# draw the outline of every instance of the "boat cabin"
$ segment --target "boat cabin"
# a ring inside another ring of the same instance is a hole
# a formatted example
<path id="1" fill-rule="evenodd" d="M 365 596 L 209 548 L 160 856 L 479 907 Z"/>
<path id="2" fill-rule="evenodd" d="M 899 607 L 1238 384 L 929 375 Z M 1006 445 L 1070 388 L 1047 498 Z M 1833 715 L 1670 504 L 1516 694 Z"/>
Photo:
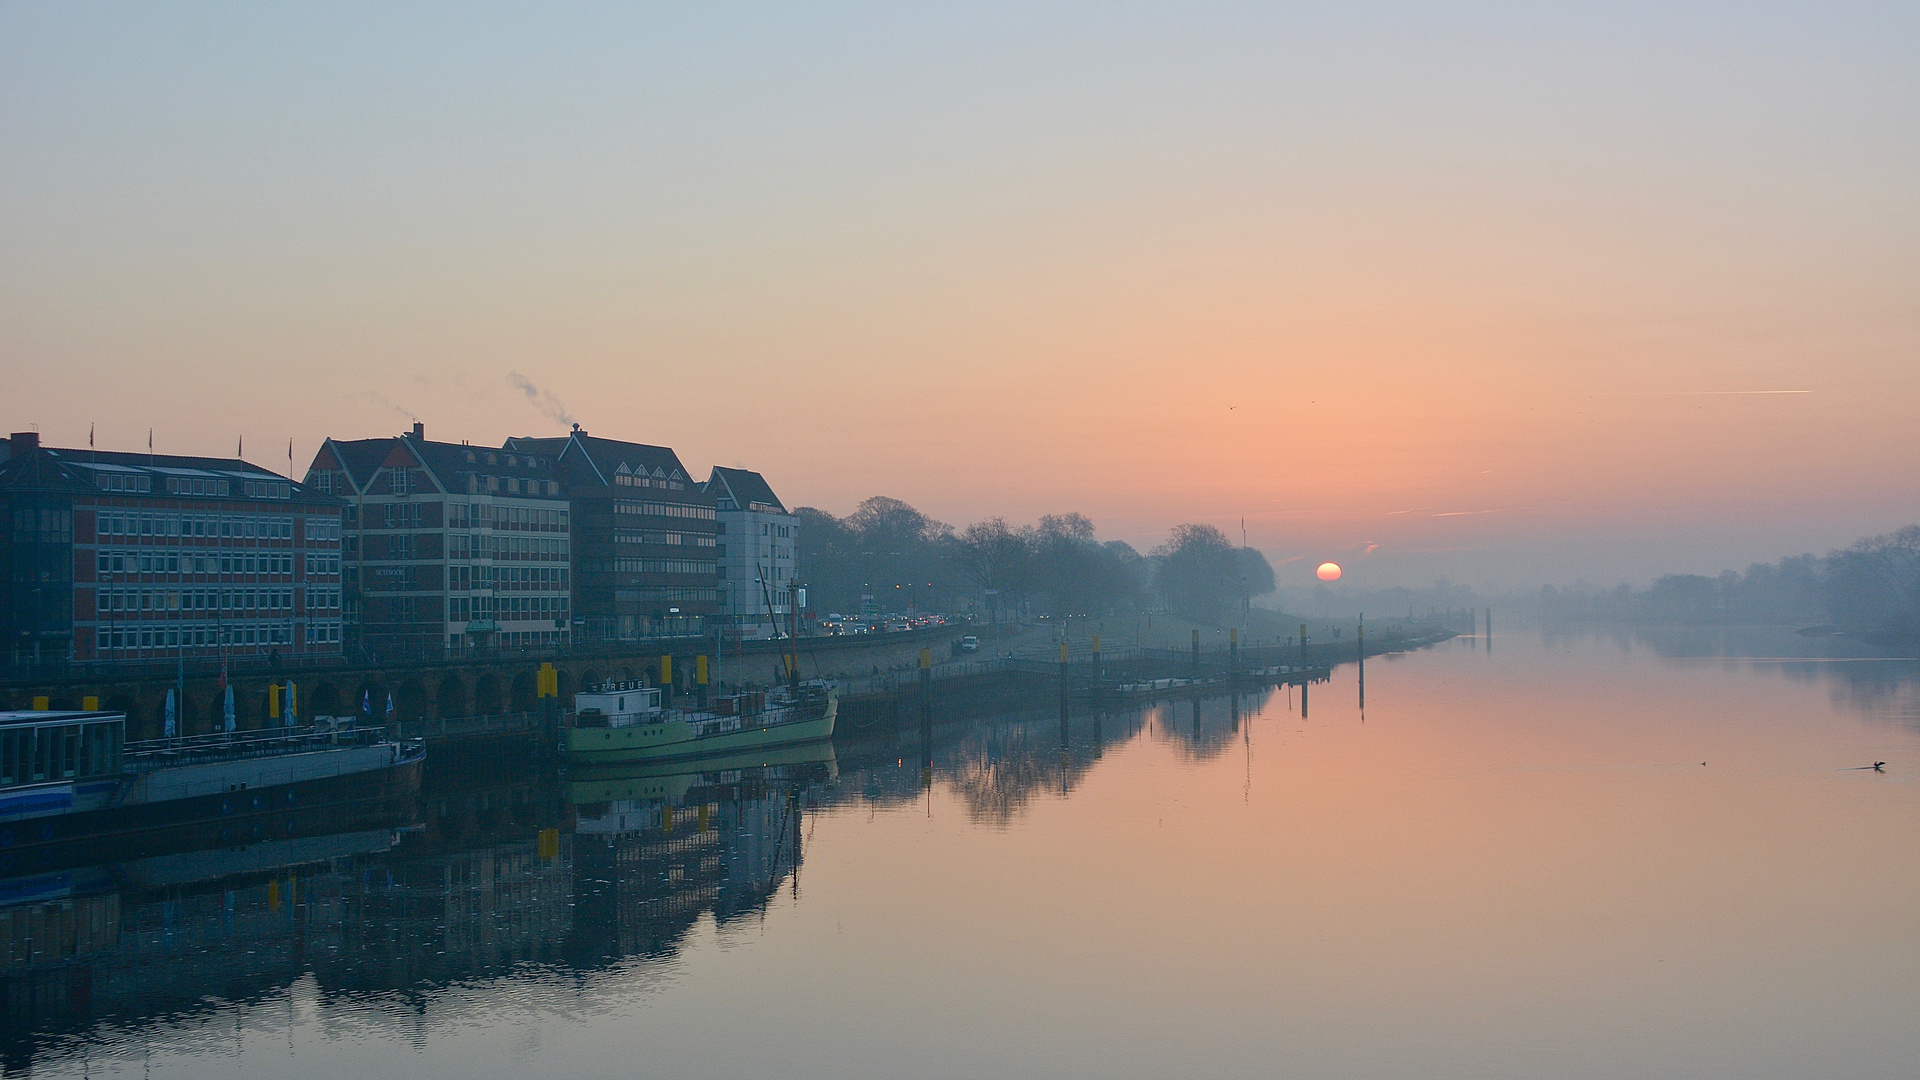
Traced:
<path id="1" fill-rule="evenodd" d="M 575 699 L 576 727 L 621 727 L 658 721 L 661 717 L 660 689 L 634 681 L 603 683 L 591 690 L 577 694 Z"/>
<path id="2" fill-rule="evenodd" d="M 0 711 L 0 788 L 122 774 L 126 715 L 119 712 L 37 711 Z"/>

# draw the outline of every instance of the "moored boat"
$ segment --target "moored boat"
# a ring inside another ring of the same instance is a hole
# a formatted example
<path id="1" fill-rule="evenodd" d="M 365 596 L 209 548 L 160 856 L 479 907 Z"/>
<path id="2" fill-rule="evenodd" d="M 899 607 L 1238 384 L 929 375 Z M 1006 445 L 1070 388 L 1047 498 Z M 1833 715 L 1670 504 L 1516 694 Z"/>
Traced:
<path id="1" fill-rule="evenodd" d="M 829 682 L 814 680 L 772 689 L 720 696 L 709 701 L 705 709 L 671 709 L 662 707 L 659 688 L 630 683 L 610 683 L 576 696 L 574 722 L 564 735 L 564 748 L 570 765 L 682 760 L 745 753 L 830 739 L 837 713 L 837 692 Z"/>
<path id="2" fill-rule="evenodd" d="M 126 743 L 124 714 L 114 712 L 0 711 L 0 875 L 138 857 L 160 849 L 221 846 L 302 834 L 324 809 L 331 828 L 352 827 L 357 812 L 379 817 L 418 793 L 425 746 L 388 741 L 381 730 L 286 728 Z"/>

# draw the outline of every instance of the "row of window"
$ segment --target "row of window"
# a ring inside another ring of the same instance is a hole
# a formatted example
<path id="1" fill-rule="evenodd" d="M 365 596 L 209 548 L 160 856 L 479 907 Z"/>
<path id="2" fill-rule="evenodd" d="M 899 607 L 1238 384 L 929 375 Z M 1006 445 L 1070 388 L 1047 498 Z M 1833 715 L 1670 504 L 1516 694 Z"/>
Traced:
<path id="1" fill-rule="evenodd" d="M 563 568 L 551 567 L 450 566 L 448 576 L 448 590 L 455 592 L 477 589 L 498 589 L 504 591 L 548 591 L 567 589 L 569 572 Z"/>
<path id="2" fill-rule="evenodd" d="M 290 539 L 293 534 L 293 517 L 254 515 L 147 514 L 101 511 L 97 518 L 96 533 L 104 536 L 213 537 Z M 331 527 L 334 538 L 338 539 L 338 521 L 324 518 L 308 518 L 307 537 L 316 540 L 315 529 Z"/>
<path id="3" fill-rule="evenodd" d="M 776 581 L 785 580 L 790 580 L 794 574 L 793 568 L 786 566 L 775 565 L 770 568 L 768 579 Z M 760 566 L 751 566 L 746 568 L 744 576 L 747 580 L 760 581 L 764 572 Z M 723 579 L 728 578 L 728 571 L 725 564 L 721 564 L 716 567 L 718 576 Z"/>
<path id="4" fill-rule="evenodd" d="M 717 547 L 717 540 L 714 536 L 702 534 L 689 534 L 674 532 L 620 532 L 613 533 L 615 543 L 631 543 L 676 546 Z"/>
<path id="5" fill-rule="evenodd" d="M 63 509 L 20 508 L 15 510 L 12 519 L 12 540 L 17 543 L 70 543 L 72 538 L 71 512 Z"/>
<path id="6" fill-rule="evenodd" d="M 17 727 L 0 732 L 0 787 L 78 777 L 117 774 L 120 768 L 124 722 L 112 721 L 42 727 Z"/>
<path id="7" fill-rule="evenodd" d="M 716 520 L 716 510 L 711 507 L 686 504 L 649 501 L 643 502 L 615 501 L 614 508 L 616 513 L 662 516 L 706 520 Z"/>
<path id="8" fill-rule="evenodd" d="M 189 589 L 185 590 L 101 589 L 97 591 L 97 611 L 102 612 L 229 610 L 291 610 L 293 606 L 293 589 Z M 309 606 L 338 606 L 339 590 L 309 589 L 308 595 Z M 325 597 L 333 598 L 330 605 L 320 602 Z"/>
<path id="9" fill-rule="evenodd" d="M 341 556 L 337 554 L 307 554 L 305 562 L 305 569 L 308 577 L 338 575 L 341 571 Z"/>
<path id="10" fill-rule="evenodd" d="M 616 572 L 639 573 L 712 574 L 716 568 L 714 563 L 686 560 L 668 560 L 616 558 L 614 562 Z"/>
<path id="11" fill-rule="evenodd" d="M 174 494 L 228 496 L 230 492 L 230 483 L 227 479 L 206 477 L 167 477 L 167 492 Z"/>
<path id="12" fill-rule="evenodd" d="M 498 621 L 511 621 L 531 619 L 566 619 L 571 608 L 567 596 L 483 596 L 449 597 L 447 602 L 448 620 L 454 622 L 487 619 Z"/>
<path id="13" fill-rule="evenodd" d="M 685 483 L 677 479 L 653 478 L 641 475 L 615 474 L 614 479 L 616 485 L 623 486 L 672 490 L 685 490 Z"/>
<path id="14" fill-rule="evenodd" d="M 100 550 L 96 552 L 96 572 L 101 575 L 134 573 L 147 574 L 222 574 L 289 575 L 293 573 L 293 556 L 289 553 L 270 552 L 239 554 L 211 553 L 161 554 L 148 552 Z M 314 569 L 314 562 L 320 557 L 309 555 L 309 574 L 339 572 L 338 556 L 331 558 L 331 571 Z"/>
<path id="15" fill-rule="evenodd" d="M 151 479 L 148 475 L 114 472 L 96 472 L 96 485 L 102 490 L 108 491 L 145 493 L 151 491 Z"/>
<path id="16" fill-rule="evenodd" d="M 290 643 L 293 631 L 285 624 L 243 624 L 222 623 L 186 626 L 103 628 L 96 632 L 96 647 L 101 650 L 169 649 L 218 646 L 281 645 Z M 338 623 L 312 624 L 307 627 L 306 641 L 340 641 Z"/>
<path id="17" fill-rule="evenodd" d="M 469 494 L 496 493 L 503 491 L 508 494 L 540 495 L 543 490 L 543 482 L 536 479 L 528 479 L 524 481 L 517 477 L 502 478 L 494 476 L 481 477 L 470 473 L 467 477 L 467 490 Z M 556 496 L 560 493 L 557 481 L 544 481 L 544 493 L 549 496 Z"/>
<path id="18" fill-rule="evenodd" d="M 569 513 L 566 509 L 511 506 L 489 504 L 447 503 L 446 508 L 446 526 L 455 529 L 489 529 L 517 531 L 567 532 L 569 525 Z"/>
<path id="19" fill-rule="evenodd" d="M 494 643 L 498 645 L 513 646 L 533 646 L 562 644 L 568 641 L 568 630 L 558 630 L 526 631 L 504 632 L 494 636 Z M 462 635 L 448 635 L 448 645 L 450 649 L 457 652 L 465 647 L 467 643 Z"/>

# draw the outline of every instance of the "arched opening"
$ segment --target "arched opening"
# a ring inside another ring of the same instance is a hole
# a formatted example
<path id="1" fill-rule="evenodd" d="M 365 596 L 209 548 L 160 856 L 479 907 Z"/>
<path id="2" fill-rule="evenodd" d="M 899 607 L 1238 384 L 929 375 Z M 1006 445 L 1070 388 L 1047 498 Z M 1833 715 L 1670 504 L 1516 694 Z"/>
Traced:
<path id="1" fill-rule="evenodd" d="M 482 715 L 498 714 L 503 711 L 503 688 L 499 675 L 489 672 L 480 676 L 476 681 L 473 693 L 473 710 L 475 714 Z"/>
<path id="2" fill-rule="evenodd" d="M 433 699 L 423 681 L 417 677 L 404 680 L 394 691 L 395 710 L 392 719 L 411 721 L 426 718 L 433 706 Z"/>
<path id="3" fill-rule="evenodd" d="M 511 711 L 521 713 L 532 712 L 537 708 L 536 699 L 537 685 L 535 675 L 530 672 L 523 672 L 514 678 L 512 685 L 512 700 Z"/>
<path id="4" fill-rule="evenodd" d="M 594 687 L 603 681 L 599 672 L 593 668 L 587 668 L 582 677 L 582 685 L 585 687 Z"/>
<path id="5" fill-rule="evenodd" d="M 448 673 L 441 681 L 437 692 L 436 705 L 439 716 L 443 718 L 457 718 L 467 715 L 467 693 L 464 681 L 457 673 Z"/>
<path id="6" fill-rule="evenodd" d="M 309 692 L 303 707 L 304 714 L 310 717 L 324 715 L 331 716 L 340 715 L 345 710 L 339 689 L 331 683 L 319 683 Z"/>
<path id="7" fill-rule="evenodd" d="M 123 692 L 113 694 L 106 698 L 103 704 L 104 710 L 123 713 L 126 717 L 128 738 L 139 738 L 146 737 L 144 729 L 140 722 L 142 718 L 135 699 L 132 695 Z"/>

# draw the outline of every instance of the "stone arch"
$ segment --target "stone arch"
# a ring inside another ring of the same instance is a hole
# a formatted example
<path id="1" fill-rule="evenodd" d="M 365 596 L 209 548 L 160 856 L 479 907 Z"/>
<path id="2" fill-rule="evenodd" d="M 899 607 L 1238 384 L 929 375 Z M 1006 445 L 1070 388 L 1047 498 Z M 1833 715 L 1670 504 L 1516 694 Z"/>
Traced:
<path id="1" fill-rule="evenodd" d="M 536 679 L 533 672 L 523 672 L 513 678 L 511 689 L 511 712 L 533 712 L 538 706 L 536 698 Z"/>
<path id="2" fill-rule="evenodd" d="M 457 672 L 448 672 L 440 682 L 436 696 L 436 708 L 439 716 L 443 718 L 455 718 L 467 715 L 468 703 L 467 689 L 464 680 Z"/>
<path id="3" fill-rule="evenodd" d="M 504 689 L 500 677 L 495 673 L 490 671 L 481 675 L 475 682 L 473 691 L 472 706 L 474 713 L 480 715 L 492 715 L 504 711 L 503 706 Z"/>
<path id="4" fill-rule="evenodd" d="M 434 708 L 434 699 L 423 680 L 417 677 L 409 677 L 401 682 L 394 690 L 395 711 L 393 719 L 413 721 L 426 718 Z"/>
<path id="5" fill-rule="evenodd" d="M 123 691 L 117 691 L 104 698 L 102 704 L 105 711 L 120 712 L 126 715 L 128 738 L 138 737 L 134 733 L 139 731 L 140 709 L 139 711 L 135 697 Z"/>
<path id="6" fill-rule="evenodd" d="M 338 687 L 329 681 L 316 684 L 309 693 L 304 695 L 303 712 L 309 716 L 330 715 L 339 715 L 346 710 Z"/>
<path id="7" fill-rule="evenodd" d="M 602 677 L 596 669 L 590 667 L 585 670 L 581 681 L 583 686 L 587 687 L 591 687 L 596 685 L 603 681 Z"/>
<path id="8" fill-rule="evenodd" d="M 570 708 L 572 699 L 577 690 L 571 673 L 566 668 L 558 668 L 556 672 L 556 687 L 559 700 L 563 709 Z"/>

